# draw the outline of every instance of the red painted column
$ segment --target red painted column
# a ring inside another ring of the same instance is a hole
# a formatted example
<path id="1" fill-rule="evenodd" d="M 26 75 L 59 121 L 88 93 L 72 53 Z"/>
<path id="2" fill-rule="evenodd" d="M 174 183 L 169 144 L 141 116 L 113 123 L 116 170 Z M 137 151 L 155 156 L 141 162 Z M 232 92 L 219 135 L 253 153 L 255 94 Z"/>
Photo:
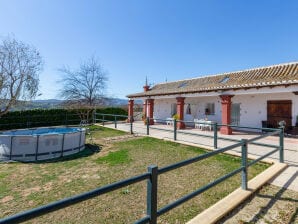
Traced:
<path id="1" fill-rule="evenodd" d="M 142 118 L 146 119 L 147 115 L 147 102 L 146 98 L 143 102 L 143 115 L 144 117 Z"/>
<path id="2" fill-rule="evenodd" d="M 177 102 L 177 114 L 179 118 L 179 120 L 184 120 L 184 103 L 185 97 L 178 97 L 176 98 Z M 184 129 L 185 127 L 185 123 L 183 122 L 177 122 L 177 128 L 180 129 Z"/>
<path id="3" fill-rule="evenodd" d="M 231 105 L 232 103 L 231 98 L 234 96 L 232 95 L 221 95 L 220 98 L 221 98 L 222 112 L 222 124 L 227 124 L 228 126 L 231 122 Z M 232 134 L 232 128 L 227 126 L 223 126 L 220 128 L 220 132 L 221 134 L 230 135 Z"/>
<path id="4" fill-rule="evenodd" d="M 128 103 L 128 122 L 133 122 L 133 118 L 132 119 L 131 121 L 131 117 L 133 117 L 133 116 L 134 106 L 134 100 L 130 99 Z"/>
<path id="5" fill-rule="evenodd" d="M 148 109 L 147 110 L 148 112 L 147 117 L 151 118 L 150 119 L 150 120 L 149 124 L 152 125 L 154 124 L 153 116 L 154 108 L 154 99 L 147 99 L 147 105 Z"/>

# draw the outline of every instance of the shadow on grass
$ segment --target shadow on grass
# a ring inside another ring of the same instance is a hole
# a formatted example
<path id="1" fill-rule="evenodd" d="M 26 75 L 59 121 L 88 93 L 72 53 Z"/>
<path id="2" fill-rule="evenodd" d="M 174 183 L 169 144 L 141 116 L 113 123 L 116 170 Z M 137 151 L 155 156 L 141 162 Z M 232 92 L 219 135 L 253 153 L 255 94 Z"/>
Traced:
<path id="1" fill-rule="evenodd" d="M 258 213 L 253 216 L 252 217 L 249 221 L 245 222 L 242 222 L 245 224 L 256 223 L 260 221 L 278 201 L 298 202 L 298 200 L 296 199 L 291 198 L 287 197 L 283 197 L 283 195 L 292 182 L 298 177 L 298 172 L 297 172 L 293 175 L 289 178 L 289 179 L 279 191 L 272 195 L 262 194 L 261 195 L 260 190 L 252 195 L 252 196 L 241 205 L 239 206 L 230 213 L 225 217 L 218 222 L 222 224 L 223 223 L 239 212 L 239 210 L 243 209 L 246 205 L 252 201 L 255 196 L 262 198 L 265 198 L 270 199 L 265 206 L 262 206 Z M 290 224 L 294 223 L 297 217 L 298 213 L 298 208 L 296 208 L 296 211 L 291 216 L 289 222 L 286 224 Z"/>
<path id="2" fill-rule="evenodd" d="M 85 149 L 77 153 L 70 155 L 62 157 L 45 160 L 40 161 L 24 162 L 25 163 L 33 163 L 37 164 L 50 163 L 54 163 L 68 161 L 90 156 L 101 151 L 102 147 L 102 145 L 96 144 L 85 144 Z"/>

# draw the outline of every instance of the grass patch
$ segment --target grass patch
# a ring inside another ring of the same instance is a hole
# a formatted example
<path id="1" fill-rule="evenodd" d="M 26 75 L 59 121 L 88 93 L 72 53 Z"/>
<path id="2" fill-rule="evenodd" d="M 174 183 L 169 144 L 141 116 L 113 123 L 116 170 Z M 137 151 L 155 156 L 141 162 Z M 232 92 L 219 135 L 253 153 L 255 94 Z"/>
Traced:
<path id="1" fill-rule="evenodd" d="M 14 163 L 0 164 L 0 188 L 6 186 L 0 193 L 0 218 L 9 215 L 44 204 L 87 191 L 146 172 L 149 165 L 154 164 L 162 167 L 206 153 L 206 150 L 167 141 L 146 137 L 111 143 L 103 139 L 101 133 L 106 137 L 110 132 L 112 136 L 127 134 L 111 129 L 99 127 L 97 132 L 94 127 L 95 136 L 101 147 L 97 152 L 90 153 L 84 152 L 87 156 L 75 156 L 54 162 L 34 163 Z M 118 190 L 46 215 L 30 221 L 31 223 L 131 223 L 144 216 L 146 209 L 146 180 Z M 158 209 L 171 202 L 201 187 L 219 177 L 241 166 L 241 158 L 226 155 L 218 155 L 158 176 Z M 236 175 L 224 182 L 165 214 L 158 218 L 160 223 L 184 223 L 240 186 L 240 175 Z M 248 174 L 249 180 L 269 166 L 258 163 L 249 169 Z"/>
<path id="2" fill-rule="evenodd" d="M 127 135 L 127 133 L 123 131 L 113 129 L 100 126 L 94 125 L 88 127 L 92 135 L 92 137 L 98 140 L 105 138 L 110 137 L 120 136 Z"/>
<path id="3" fill-rule="evenodd" d="M 108 152 L 110 153 L 106 156 L 98 158 L 95 160 L 97 164 L 106 163 L 112 166 L 126 163 L 127 165 L 131 160 L 131 158 L 129 156 L 128 150 L 119 150 L 121 151 L 112 152 Z"/>

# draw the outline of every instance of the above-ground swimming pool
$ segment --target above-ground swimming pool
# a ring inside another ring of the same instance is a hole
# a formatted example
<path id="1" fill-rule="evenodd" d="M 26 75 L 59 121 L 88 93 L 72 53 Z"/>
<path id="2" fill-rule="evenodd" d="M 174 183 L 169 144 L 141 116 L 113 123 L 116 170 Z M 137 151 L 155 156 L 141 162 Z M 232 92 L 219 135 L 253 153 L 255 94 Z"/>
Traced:
<path id="1" fill-rule="evenodd" d="M 45 128 L 23 129 L 0 132 L 0 160 L 32 161 L 41 160 L 45 160 L 64 156 L 73 154 L 78 152 L 85 148 L 85 134 L 86 132 L 84 128 L 66 127 L 49 127 Z"/>

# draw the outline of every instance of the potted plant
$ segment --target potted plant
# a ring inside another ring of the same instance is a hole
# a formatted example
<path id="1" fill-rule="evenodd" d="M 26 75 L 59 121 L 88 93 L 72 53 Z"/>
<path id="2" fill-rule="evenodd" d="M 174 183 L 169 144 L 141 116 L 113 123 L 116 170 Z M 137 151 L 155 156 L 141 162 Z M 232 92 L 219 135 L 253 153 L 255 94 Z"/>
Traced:
<path id="1" fill-rule="evenodd" d="M 142 120 L 146 126 L 147 123 L 147 119 L 145 114 L 143 112 L 142 114 Z"/>
<path id="2" fill-rule="evenodd" d="M 175 114 L 171 117 L 175 120 L 179 120 L 180 118 L 178 114 Z"/>

